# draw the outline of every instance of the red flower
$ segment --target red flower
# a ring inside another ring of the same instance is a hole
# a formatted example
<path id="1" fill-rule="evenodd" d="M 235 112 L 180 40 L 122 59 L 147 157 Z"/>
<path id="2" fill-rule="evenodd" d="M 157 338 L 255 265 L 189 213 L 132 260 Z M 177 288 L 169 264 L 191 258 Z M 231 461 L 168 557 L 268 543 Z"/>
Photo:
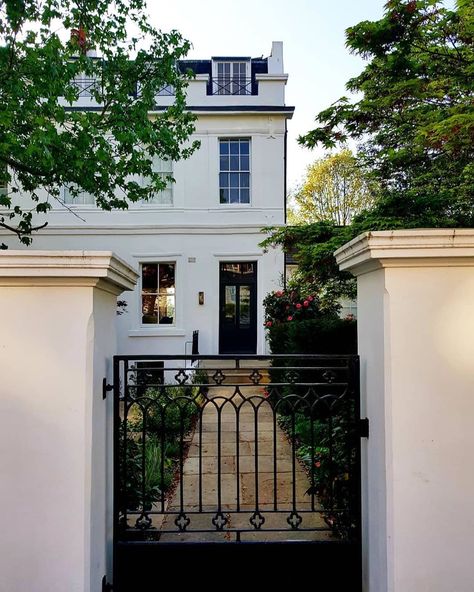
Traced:
<path id="1" fill-rule="evenodd" d="M 281 291 L 276 291 L 275 294 L 276 297 L 281 297 L 283 296 L 283 292 Z"/>
<path id="2" fill-rule="evenodd" d="M 312 302 L 314 300 L 313 296 L 310 295 L 308 298 L 308 301 Z"/>
<path id="3" fill-rule="evenodd" d="M 293 315 L 292 317 L 291 315 L 287 317 L 288 322 L 289 321 L 292 321 L 293 319 Z"/>
<path id="4" fill-rule="evenodd" d="M 316 468 L 320 468 L 321 467 L 321 463 L 320 461 L 316 461 L 314 464 L 314 465 Z"/>
<path id="5" fill-rule="evenodd" d="M 306 300 L 303 302 L 303 306 L 305 307 L 308 307 L 310 303 L 308 300 Z"/>
<path id="6" fill-rule="evenodd" d="M 272 327 L 273 324 L 272 321 L 267 321 L 265 325 L 267 327 Z"/>
<path id="7" fill-rule="evenodd" d="M 298 310 L 302 308 L 302 306 L 299 302 L 298 304 L 297 302 L 296 307 Z"/>

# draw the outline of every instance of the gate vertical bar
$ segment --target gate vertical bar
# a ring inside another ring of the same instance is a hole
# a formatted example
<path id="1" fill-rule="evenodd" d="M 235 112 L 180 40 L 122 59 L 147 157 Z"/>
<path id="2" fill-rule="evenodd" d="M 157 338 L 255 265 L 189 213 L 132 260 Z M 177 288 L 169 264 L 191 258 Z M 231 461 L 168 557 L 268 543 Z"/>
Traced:
<path id="1" fill-rule="evenodd" d="M 361 415 L 360 402 L 360 359 L 358 355 L 348 359 L 349 383 L 354 399 L 354 420 L 356 423 L 356 428 L 354 431 L 354 440 L 353 444 L 355 452 L 355 475 L 353 475 L 355 491 L 355 501 L 356 507 L 351 510 L 356 517 L 356 538 L 357 550 L 358 572 L 358 580 L 360 587 L 362 584 L 362 494 L 361 489 L 362 485 L 361 464 L 361 440 L 359 428 Z"/>
<path id="2" fill-rule="evenodd" d="M 112 460 L 113 466 L 113 584 L 118 590 L 118 556 L 117 551 L 119 536 L 119 502 L 120 480 L 120 463 L 121 461 L 119 451 L 120 429 L 120 360 L 114 355 L 113 362 L 113 456 Z"/>

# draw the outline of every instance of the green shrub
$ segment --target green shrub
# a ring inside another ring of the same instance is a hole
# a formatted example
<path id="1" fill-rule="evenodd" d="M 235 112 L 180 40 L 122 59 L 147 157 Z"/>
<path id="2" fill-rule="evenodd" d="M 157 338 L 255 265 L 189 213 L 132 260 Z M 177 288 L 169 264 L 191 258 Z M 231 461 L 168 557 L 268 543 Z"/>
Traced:
<path id="1" fill-rule="evenodd" d="M 267 329 L 270 348 L 272 353 L 279 354 L 305 353 L 316 354 L 357 354 L 357 324 L 355 320 L 349 320 L 330 316 L 307 320 L 303 320 L 291 323 L 283 323 L 274 325 Z"/>

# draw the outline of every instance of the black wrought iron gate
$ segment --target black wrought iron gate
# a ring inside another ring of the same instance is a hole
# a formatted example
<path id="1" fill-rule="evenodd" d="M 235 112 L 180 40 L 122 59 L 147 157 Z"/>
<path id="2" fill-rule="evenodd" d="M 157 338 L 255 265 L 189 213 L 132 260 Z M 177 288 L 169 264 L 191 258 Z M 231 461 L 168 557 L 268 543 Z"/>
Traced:
<path id="1" fill-rule="evenodd" d="M 326 590 L 316 585 L 329 580 L 334 590 L 360 591 L 360 458 L 359 369 L 357 356 L 283 355 L 267 356 L 169 356 L 115 356 L 114 361 L 115 456 L 114 561 L 114 592 L 135 592 L 157 589 L 157 573 L 178 560 L 183 567 L 179 583 L 193 583 L 205 564 L 214 578 L 225 573 L 227 578 L 229 566 L 248 565 L 270 558 L 273 566 L 310 559 L 314 571 L 314 589 Z M 231 582 L 243 574 L 236 569 Z M 201 566 L 198 573 L 190 566 Z"/>

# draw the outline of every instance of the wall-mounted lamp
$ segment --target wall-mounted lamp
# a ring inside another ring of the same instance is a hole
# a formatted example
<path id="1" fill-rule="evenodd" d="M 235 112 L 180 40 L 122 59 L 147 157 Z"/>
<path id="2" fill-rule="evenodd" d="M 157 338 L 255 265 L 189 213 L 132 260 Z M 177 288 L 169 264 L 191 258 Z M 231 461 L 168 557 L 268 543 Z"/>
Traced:
<path id="1" fill-rule="evenodd" d="M 198 301 L 199 305 L 204 305 L 204 292 L 202 291 L 201 290 L 198 294 Z"/>

